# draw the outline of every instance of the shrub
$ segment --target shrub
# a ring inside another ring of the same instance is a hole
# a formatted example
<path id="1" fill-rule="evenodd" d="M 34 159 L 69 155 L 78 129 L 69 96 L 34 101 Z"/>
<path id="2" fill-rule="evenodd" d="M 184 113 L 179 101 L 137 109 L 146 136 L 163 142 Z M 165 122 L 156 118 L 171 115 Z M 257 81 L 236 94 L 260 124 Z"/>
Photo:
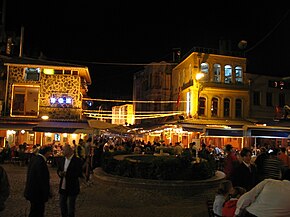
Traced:
<path id="1" fill-rule="evenodd" d="M 190 161 L 187 156 L 181 156 L 177 157 L 173 156 L 161 156 L 157 157 L 152 155 L 136 155 L 124 156 L 124 160 L 118 160 L 114 157 L 121 153 L 111 153 L 109 154 L 105 154 L 102 166 L 103 170 L 108 173 L 121 176 L 134 178 L 138 178 L 160 180 L 199 180 L 206 179 L 212 177 L 215 173 L 215 164 L 209 160 L 201 159 L 198 163 Z"/>

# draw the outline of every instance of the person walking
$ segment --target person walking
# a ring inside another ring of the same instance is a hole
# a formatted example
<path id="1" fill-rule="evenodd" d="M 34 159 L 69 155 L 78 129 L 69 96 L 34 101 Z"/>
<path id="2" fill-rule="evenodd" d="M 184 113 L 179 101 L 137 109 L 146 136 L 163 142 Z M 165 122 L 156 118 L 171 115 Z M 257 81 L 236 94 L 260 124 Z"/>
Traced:
<path id="1" fill-rule="evenodd" d="M 72 147 L 67 143 L 63 148 L 63 156 L 64 156 L 61 160 L 58 168 L 57 173 L 60 178 L 59 189 L 59 197 L 61 212 L 62 217 L 75 217 L 75 205 L 77 196 L 80 192 L 80 185 L 79 178 L 83 178 L 82 167 L 82 160 L 74 155 L 74 151 Z"/>
<path id="2" fill-rule="evenodd" d="M 5 203 L 8 198 L 10 194 L 10 185 L 9 181 L 8 176 L 5 170 L 1 165 L 0 167 L 0 212 L 4 210 L 5 208 Z"/>
<path id="3" fill-rule="evenodd" d="M 25 188 L 24 193 L 25 198 L 30 201 L 30 210 L 29 217 L 43 217 L 45 210 L 45 204 L 51 196 L 50 187 L 50 175 L 49 170 L 47 164 L 47 159 L 52 153 L 52 146 L 45 146 L 40 149 L 38 154 L 32 158 L 30 163 L 29 163 L 27 171 L 26 184 Z"/>

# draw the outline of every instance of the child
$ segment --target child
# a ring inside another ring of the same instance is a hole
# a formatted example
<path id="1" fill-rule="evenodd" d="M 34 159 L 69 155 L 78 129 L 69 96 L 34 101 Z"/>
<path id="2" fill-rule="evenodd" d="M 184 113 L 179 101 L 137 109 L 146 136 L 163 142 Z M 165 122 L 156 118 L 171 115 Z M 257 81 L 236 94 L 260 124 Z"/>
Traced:
<path id="1" fill-rule="evenodd" d="M 222 216 L 225 217 L 232 217 L 236 216 L 234 214 L 236 209 L 236 205 L 239 198 L 239 197 L 245 193 L 246 193 L 246 189 L 245 189 L 241 187 L 236 186 L 235 188 L 234 186 L 232 193 L 228 195 L 228 197 L 225 202 L 222 209 Z"/>
<path id="2" fill-rule="evenodd" d="M 229 180 L 226 180 L 221 183 L 217 191 L 213 205 L 213 209 L 215 216 L 222 216 L 222 208 L 225 201 L 228 196 L 231 192 L 233 187 L 232 184 L 233 183 Z"/>

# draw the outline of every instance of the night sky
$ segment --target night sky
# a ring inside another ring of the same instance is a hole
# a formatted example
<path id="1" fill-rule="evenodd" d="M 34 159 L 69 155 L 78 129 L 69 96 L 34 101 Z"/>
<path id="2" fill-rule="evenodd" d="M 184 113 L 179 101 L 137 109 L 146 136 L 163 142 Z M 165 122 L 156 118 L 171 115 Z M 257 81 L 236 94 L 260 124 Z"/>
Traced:
<path id="1" fill-rule="evenodd" d="M 75 63 L 88 66 L 91 74 L 93 84 L 89 88 L 89 95 L 93 98 L 118 99 L 132 99 L 133 73 L 141 69 L 143 64 L 165 60 L 170 61 L 172 57 L 172 48 L 181 48 L 182 56 L 194 47 L 218 48 L 219 40 L 224 39 L 231 41 L 232 50 L 238 50 L 237 44 L 241 40 L 246 40 L 248 45 L 245 51 L 248 62 L 247 72 L 251 73 L 280 75 L 289 75 L 290 48 L 289 44 L 290 32 L 290 15 L 286 6 L 281 5 L 277 7 L 264 3 L 259 7 L 254 7 L 252 1 L 219 1 L 215 3 L 206 2 L 197 4 L 189 1 L 136 1 L 123 0 L 89 1 L 43 0 L 39 1 L 7 0 L 6 30 L 15 31 L 20 35 L 21 24 L 24 26 L 24 56 L 37 57 L 41 51 L 48 60 Z"/>

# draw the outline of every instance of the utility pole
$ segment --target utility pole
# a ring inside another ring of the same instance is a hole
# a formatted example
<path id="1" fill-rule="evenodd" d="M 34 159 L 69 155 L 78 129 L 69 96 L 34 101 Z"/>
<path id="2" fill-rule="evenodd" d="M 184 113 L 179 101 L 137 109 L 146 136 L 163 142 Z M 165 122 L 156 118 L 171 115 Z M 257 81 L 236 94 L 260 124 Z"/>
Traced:
<path id="1" fill-rule="evenodd" d="M 24 34 L 24 26 L 21 26 L 21 31 L 20 44 L 19 53 L 19 57 L 22 57 L 23 53 L 23 48 Z"/>

